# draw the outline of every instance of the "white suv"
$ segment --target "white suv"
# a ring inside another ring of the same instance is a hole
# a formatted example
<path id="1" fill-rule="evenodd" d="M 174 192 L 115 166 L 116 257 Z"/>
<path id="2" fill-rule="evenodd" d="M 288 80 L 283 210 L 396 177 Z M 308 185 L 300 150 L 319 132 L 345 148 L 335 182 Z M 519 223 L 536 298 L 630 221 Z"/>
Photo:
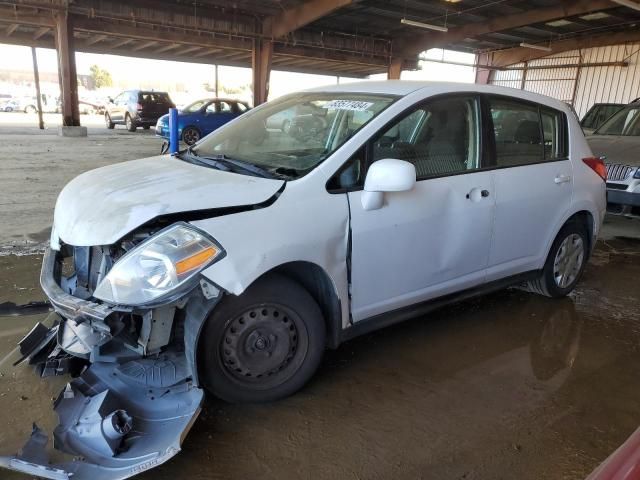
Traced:
<path id="1" fill-rule="evenodd" d="M 250 111 L 173 157 L 165 156 L 118 164 L 83 174 L 67 185 L 57 201 L 50 248 L 44 258 L 41 283 L 56 312 L 53 325 L 37 327 L 21 344 L 22 356 L 48 374 L 80 371 L 54 405 L 61 422 L 56 431 L 56 447 L 82 460 L 47 468 L 58 471 L 47 478 L 102 479 L 124 478 L 166 461 L 179 450 L 181 440 L 199 410 L 205 388 L 229 402 L 271 401 L 293 393 L 309 381 L 325 351 L 356 335 L 423 313 L 444 303 L 516 284 L 555 298 L 573 290 L 592 250 L 605 213 L 605 169 L 601 160 L 593 158 L 577 121 L 565 103 L 530 93 L 486 86 L 389 81 L 341 85 L 289 95 Z M 14 469 L 42 474 L 40 429 L 25 454 L 0 462 Z M 273 116 L 292 118 L 290 129 L 269 128 Z"/>

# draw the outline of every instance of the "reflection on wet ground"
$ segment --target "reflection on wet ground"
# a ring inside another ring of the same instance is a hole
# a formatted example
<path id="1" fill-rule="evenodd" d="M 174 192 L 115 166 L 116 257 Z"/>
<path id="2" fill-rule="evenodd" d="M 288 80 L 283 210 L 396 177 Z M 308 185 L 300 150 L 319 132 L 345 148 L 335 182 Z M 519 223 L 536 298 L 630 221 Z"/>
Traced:
<path id="1" fill-rule="evenodd" d="M 600 243 L 576 294 L 569 299 L 549 300 L 513 289 L 443 309 L 424 317 L 356 339 L 327 354 L 318 375 L 301 393 L 278 403 L 255 406 L 234 406 L 209 398 L 202 415 L 184 444 L 184 451 L 168 464 L 142 475 L 140 479 L 337 479 L 443 478 L 450 479 L 583 479 L 640 425 L 639 354 L 640 314 L 636 306 L 640 298 L 640 244 L 634 240 L 614 238 Z M 25 368 L 13 369 L 4 358 L 40 316 L 0 317 L 0 411 L 4 427 L 0 432 L 0 451 L 13 453 L 28 436 L 33 419 L 50 431 L 56 423 L 49 412 L 51 400 L 60 388 L 60 382 L 39 381 Z M 37 287 L 39 257 L 0 257 L 0 302 L 24 303 L 43 299 Z M 25 477 L 3 471 L 0 478 L 14 480 Z"/>

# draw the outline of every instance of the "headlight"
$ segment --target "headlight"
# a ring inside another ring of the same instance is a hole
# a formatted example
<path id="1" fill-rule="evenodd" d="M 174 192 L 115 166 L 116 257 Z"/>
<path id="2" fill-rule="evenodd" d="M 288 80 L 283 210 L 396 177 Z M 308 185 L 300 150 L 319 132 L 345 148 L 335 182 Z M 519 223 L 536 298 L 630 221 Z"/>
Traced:
<path id="1" fill-rule="evenodd" d="M 224 250 L 205 234 L 186 224 L 179 223 L 164 229 L 134 248 L 119 259 L 95 290 L 94 297 L 110 303 L 134 306 L 152 303 L 170 294 L 186 284 L 199 272 L 214 261 L 224 256 Z"/>
<path id="2" fill-rule="evenodd" d="M 640 168 L 638 168 L 635 173 L 634 172 L 633 178 L 638 179 L 640 179 Z"/>

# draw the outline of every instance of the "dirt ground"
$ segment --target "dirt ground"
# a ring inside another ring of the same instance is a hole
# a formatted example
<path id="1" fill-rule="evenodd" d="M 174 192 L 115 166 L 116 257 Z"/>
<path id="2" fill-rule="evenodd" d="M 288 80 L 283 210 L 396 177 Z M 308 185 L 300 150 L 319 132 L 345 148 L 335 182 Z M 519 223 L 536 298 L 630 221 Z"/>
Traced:
<path id="1" fill-rule="evenodd" d="M 640 286 L 640 221 L 611 216 L 577 291 L 568 299 L 550 300 L 513 289 L 459 304 L 343 344 L 338 350 L 327 352 L 319 372 L 305 389 L 284 401 L 258 406 L 235 406 L 207 397 L 204 410 L 176 458 L 138 478 L 142 480 L 207 479 L 501 479 L 583 479 L 640 425 L 640 390 L 637 385 L 640 368 Z M 157 142 L 144 131 L 134 135 L 119 131 L 74 141 L 36 135 L 3 136 L 0 181 L 1 215 L 11 234 L 3 228 L 0 244 L 7 251 L 26 253 L 16 242 L 28 240 L 34 245 L 43 240 L 55 194 L 67 179 L 82 170 L 118 159 L 125 151 L 132 157 L 155 154 Z M 25 316 L 0 316 L 0 454 L 15 453 L 29 436 L 33 420 L 50 433 L 57 422 L 49 410 L 65 379 L 38 380 L 27 367 L 12 368 L 16 343 L 46 312 Z M 43 299 L 38 284 L 40 255 L 0 255 L 0 313 L 8 314 L 8 303 L 22 304 Z M 28 478 L 1 470 L 2 480 L 18 480 Z M 15 152 L 16 145 L 24 145 L 26 164 L 22 164 Z M 7 205 L 7 188 L 14 190 L 15 202 Z M 17 219 L 23 212 L 32 212 L 29 220 Z M 75 148 L 88 147 L 80 156 Z M 51 164 L 49 174 L 41 170 Z"/>
<path id="2" fill-rule="evenodd" d="M 160 150 L 161 140 L 155 137 L 153 130 L 138 129 L 136 133 L 131 133 L 121 126 L 117 126 L 115 130 L 108 130 L 102 123 L 102 117 L 83 118 L 88 125 L 89 135 L 83 138 L 64 138 L 57 136 L 55 127 L 42 131 L 24 124 L 34 115 L 15 113 L 0 113 L 0 202 L 0 217 L 2 221 L 0 232 L 0 255 L 10 253 L 18 254 L 37 251 L 49 237 L 55 201 L 61 189 L 73 178 L 86 171 L 113 163 L 158 155 Z"/>

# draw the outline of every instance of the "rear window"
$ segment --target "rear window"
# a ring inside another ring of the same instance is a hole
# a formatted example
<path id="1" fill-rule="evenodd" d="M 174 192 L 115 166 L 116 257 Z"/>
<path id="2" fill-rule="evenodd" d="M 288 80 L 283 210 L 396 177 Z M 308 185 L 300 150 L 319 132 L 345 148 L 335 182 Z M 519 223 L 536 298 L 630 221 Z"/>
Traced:
<path id="1" fill-rule="evenodd" d="M 138 95 L 138 100 L 140 103 L 157 104 L 170 104 L 172 103 L 168 94 L 163 92 L 140 92 Z"/>

